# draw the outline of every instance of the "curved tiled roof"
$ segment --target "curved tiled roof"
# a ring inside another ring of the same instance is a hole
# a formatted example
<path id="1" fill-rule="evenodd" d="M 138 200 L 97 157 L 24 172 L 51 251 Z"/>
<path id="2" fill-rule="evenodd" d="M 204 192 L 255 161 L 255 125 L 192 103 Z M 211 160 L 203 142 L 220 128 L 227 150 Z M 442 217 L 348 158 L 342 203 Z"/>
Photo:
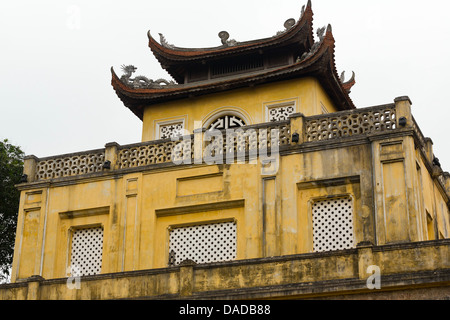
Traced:
<path id="1" fill-rule="evenodd" d="M 184 84 L 160 86 L 152 88 L 135 88 L 123 82 L 112 69 L 112 85 L 117 94 L 124 104 L 137 116 L 141 119 L 143 118 L 143 111 L 145 107 L 155 104 L 189 97 L 256 85 L 260 84 L 311 76 L 317 78 L 339 110 L 355 109 L 355 107 L 349 95 L 349 88 L 352 84 L 347 83 L 343 85 L 336 71 L 334 54 L 335 42 L 332 33 L 331 26 L 328 26 L 322 41 L 311 48 L 312 51 L 294 63 L 290 65 L 257 71 L 244 74 L 231 76 L 210 80 Z"/>
<path id="2" fill-rule="evenodd" d="M 149 42 L 149 46 L 155 56 L 158 60 L 171 61 L 174 63 L 179 63 L 185 61 L 191 61 L 194 59 L 205 59 L 213 57 L 229 55 L 252 50 L 258 50 L 269 47 L 278 46 L 283 43 L 301 40 L 305 40 L 305 34 L 310 47 L 313 42 L 313 31 L 312 26 L 313 14 L 310 0 L 302 13 L 301 17 L 294 25 L 286 28 L 285 32 L 280 32 L 275 36 L 268 38 L 243 42 L 239 42 L 235 44 L 224 44 L 218 47 L 206 48 L 183 48 L 165 44 L 163 40 L 161 44 L 151 36 L 150 31 L 148 32 Z"/>
<path id="3" fill-rule="evenodd" d="M 285 46 L 297 46 L 299 51 L 303 52 L 309 50 L 314 43 L 312 22 L 313 20 L 313 14 L 310 0 L 308 0 L 308 4 L 303 9 L 299 20 L 295 23 L 294 19 L 289 19 L 285 24 L 286 30 L 272 37 L 268 38 L 243 42 L 234 42 L 230 43 L 227 38 L 223 38 L 220 33 L 223 45 L 217 47 L 207 48 L 182 48 L 167 44 L 164 37 L 160 34 L 161 38 L 161 44 L 153 38 L 150 32 L 148 32 L 149 46 L 154 55 L 161 65 L 176 81 L 180 83 L 184 82 L 184 73 L 187 67 L 194 62 L 200 62 L 204 64 L 212 60 L 230 58 L 246 54 L 250 54 L 274 48 L 278 49 Z M 294 25 L 286 25 L 289 20 L 294 21 Z"/>

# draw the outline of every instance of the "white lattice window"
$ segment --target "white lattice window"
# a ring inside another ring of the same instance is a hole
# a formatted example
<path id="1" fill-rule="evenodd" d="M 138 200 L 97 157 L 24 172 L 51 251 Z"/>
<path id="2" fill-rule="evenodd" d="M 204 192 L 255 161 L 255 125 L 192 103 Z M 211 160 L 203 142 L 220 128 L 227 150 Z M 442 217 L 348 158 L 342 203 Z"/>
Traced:
<path id="1" fill-rule="evenodd" d="M 313 244 L 315 252 L 331 251 L 348 249 L 354 247 L 353 213 L 353 200 L 349 197 L 343 197 L 341 198 L 337 198 L 315 201 L 312 206 L 313 228 Z"/>
<path id="2" fill-rule="evenodd" d="M 79 229 L 73 232 L 71 254 L 71 265 L 73 272 L 80 276 L 98 274 L 101 272 L 103 241 L 103 227 L 96 227 L 94 228 Z"/>
<path id="3" fill-rule="evenodd" d="M 223 223 L 206 224 L 170 229 L 169 252 L 169 265 L 177 265 L 186 260 L 191 260 L 199 264 L 234 260 L 236 257 L 237 244 L 236 229 L 236 222 L 225 222 Z"/>
<path id="4" fill-rule="evenodd" d="M 184 127 L 184 123 L 182 122 L 174 122 L 176 123 L 160 124 L 159 127 L 159 138 L 162 139 L 167 139 L 175 137 L 178 137 L 183 135 Z"/>
<path id="5" fill-rule="evenodd" d="M 293 102 L 288 102 L 290 103 L 286 103 L 280 104 L 267 106 L 267 115 L 268 119 L 266 119 L 270 122 L 276 122 L 281 121 L 288 120 L 290 115 L 294 114 L 296 112 L 295 103 Z"/>

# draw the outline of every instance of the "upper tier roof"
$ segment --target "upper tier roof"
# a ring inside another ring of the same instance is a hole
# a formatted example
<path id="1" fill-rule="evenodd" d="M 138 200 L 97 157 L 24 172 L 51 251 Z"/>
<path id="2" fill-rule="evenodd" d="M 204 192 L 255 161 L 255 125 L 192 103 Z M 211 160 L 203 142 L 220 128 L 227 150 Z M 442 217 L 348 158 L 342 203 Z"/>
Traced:
<path id="1" fill-rule="evenodd" d="M 187 65 L 197 62 L 206 63 L 220 59 L 225 59 L 270 50 L 279 50 L 283 48 L 289 47 L 291 51 L 297 51 L 300 55 L 304 52 L 309 51 L 314 43 L 312 22 L 313 20 L 313 14 L 311 6 L 311 1 L 309 0 L 307 6 L 303 6 L 300 18 L 296 23 L 294 19 L 290 19 L 285 22 L 285 30 L 272 37 L 262 39 L 243 42 L 238 42 L 234 40 L 228 40 L 229 36 L 227 32 L 223 31 L 218 34 L 222 42 L 221 46 L 209 48 L 183 48 L 168 44 L 164 36 L 160 33 L 160 43 L 153 38 L 149 30 L 148 34 L 149 42 L 149 47 L 163 68 L 179 83 L 183 83 Z"/>
<path id="2" fill-rule="evenodd" d="M 339 110 L 346 110 L 355 108 L 349 94 L 351 87 L 354 83 L 354 76 L 349 82 L 343 83 L 337 74 L 334 54 L 335 42 L 330 25 L 325 29 L 319 29 L 319 35 L 320 41 L 315 42 L 308 50 L 292 64 L 214 79 L 183 84 L 177 84 L 161 80 L 153 81 L 143 77 L 130 78 L 131 74 L 135 69 L 132 65 L 124 69 L 129 73 L 119 78 L 112 68 L 112 85 L 120 99 L 138 118 L 143 119 L 144 108 L 154 104 L 196 96 L 273 82 L 305 77 L 313 77 L 317 78 Z M 262 40 L 252 43 L 268 43 Z M 238 49 L 234 48 L 229 51 Z"/>

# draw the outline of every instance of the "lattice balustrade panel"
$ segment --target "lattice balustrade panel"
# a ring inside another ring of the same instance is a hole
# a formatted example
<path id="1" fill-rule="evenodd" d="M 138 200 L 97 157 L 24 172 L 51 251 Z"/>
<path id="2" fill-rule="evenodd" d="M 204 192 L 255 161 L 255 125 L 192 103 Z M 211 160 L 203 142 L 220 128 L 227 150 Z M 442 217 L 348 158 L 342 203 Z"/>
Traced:
<path id="1" fill-rule="evenodd" d="M 71 255 L 71 262 L 72 272 L 79 276 L 99 274 L 101 272 L 103 241 L 103 227 L 97 227 L 95 228 L 90 228 L 77 230 L 73 233 Z"/>
<path id="2" fill-rule="evenodd" d="M 260 141 L 260 148 L 265 146 L 266 142 L 270 148 L 271 147 L 272 135 L 272 130 L 277 130 L 279 135 L 278 137 L 279 141 L 279 146 L 285 146 L 290 144 L 290 125 L 289 123 L 283 124 L 284 123 L 276 125 L 271 125 L 271 126 L 264 129 L 267 133 L 267 143 L 265 140 L 265 136 L 260 134 L 259 141 Z M 262 142 L 263 146 L 261 146 Z"/>
<path id="3" fill-rule="evenodd" d="M 306 120 L 306 141 L 311 142 L 359 135 L 396 129 L 396 121 L 395 108 L 385 108 L 381 109 L 362 111 L 341 115 L 320 117 Z"/>
<path id="4" fill-rule="evenodd" d="M 237 154 L 239 152 L 244 152 L 252 151 L 256 152 L 258 149 L 258 131 L 254 129 L 250 130 L 236 130 L 235 135 L 232 140 L 227 136 L 226 144 L 224 150 L 225 152 Z"/>
<path id="5" fill-rule="evenodd" d="M 236 259 L 237 243 L 237 230 L 236 223 L 232 222 L 223 222 L 225 223 L 206 224 L 172 229 L 170 232 L 169 249 L 171 260 L 168 264 L 173 265 L 177 265 L 186 260 L 192 260 L 199 264 L 216 262 L 229 261 Z"/>
<path id="6" fill-rule="evenodd" d="M 315 252 L 331 251 L 348 249 L 354 247 L 353 211 L 353 200 L 349 197 L 339 198 L 315 201 L 312 206 L 313 228 L 313 243 Z"/>
<path id="7" fill-rule="evenodd" d="M 247 152 L 252 151 L 256 153 L 262 149 L 266 148 L 270 150 L 272 146 L 272 134 L 277 134 L 271 130 L 275 130 L 278 131 L 278 147 L 289 145 L 290 141 L 290 127 L 289 123 L 280 123 L 280 124 L 268 126 L 269 127 L 259 128 L 245 127 L 234 129 L 232 134 L 228 133 L 224 130 L 220 131 L 220 134 L 216 135 L 211 135 L 210 141 L 205 142 L 207 147 L 208 145 L 211 152 L 210 155 L 214 157 L 217 152 L 221 155 L 228 153 L 234 153 L 235 155 L 239 152 Z"/>
<path id="8" fill-rule="evenodd" d="M 178 137 L 183 135 L 183 133 L 184 127 L 182 122 L 178 123 L 176 123 L 164 125 L 159 126 L 160 132 L 159 131 L 160 139 L 169 139 L 173 137 Z"/>
<path id="9" fill-rule="evenodd" d="M 93 153 L 95 154 L 76 155 L 67 157 L 53 158 L 46 160 L 38 161 L 36 168 L 36 180 L 41 180 L 59 178 L 63 177 L 80 175 L 102 171 L 104 160 L 104 153 Z"/>
<path id="10" fill-rule="evenodd" d="M 119 148 L 118 157 L 118 169 L 132 168 L 151 165 L 155 164 L 168 163 L 181 159 L 193 158 L 194 154 L 194 135 L 191 135 L 191 140 L 179 137 L 179 141 L 166 141 L 158 143 L 137 145 Z M 284 146 L 290 144 L 290 126 L 288 121 L 276 123 L 264 128 L 256 127 L 235 127 L 237 135 L 235 141 L 230 144 L 226 144 L 226 130 L 222 130 L 219 139 L 212 138 L 212 141 L 206 142 L 205 146 L 212 144 L 217 147 L 212 149 L 218 152 L 222 155 L 228 151 L 232 150 L 236 153 L 243 150 L 248 151 L 266 147 L 271 148 L 271 139 L 272 129 L 279 130 L 279 146 Z M 73 155 L 74 156 L 47 158 L 38 162 L 36 168 L 36 180 L 41 180 L 88 174 L 102 171 L 105 160 L 105 156 L 104 151 L 96 153 Z M 266 132 L 266 135 L 261 133 Z"/>
<path id="11" fill-rule="evenodd" d="M 179 161 L 190 159 L 192 161 L 194 154 L 194 138 L 195 137 L 191 136 L 191 139 L 181 139 L 180 137 L 180 141 L 175 143 L 176 144 L 173 149 L 172 154 L 171 161 L 175 163 Z"/>
<path id="12" fill-rule="evenodd" d="M 421 149 L 422 147 L 425 153 L 425 151 L 426 141 L 424 136 L 413 116 L 412 119 L 412 126 L 417 135 L 420 145 Z"/>
<path id="13" fill-rule="evenodd" d="M 227 146 L 226 142 L 227 142 L 225 130 L 219 131 L 218 129 L 213 131 L 205 133 L 206 140 L 205 147 L 203 154 L 205 158 L 212 157 L 216 157 L 223 156 L 227 151 Z M 229 146 L 229 148 L 234 148 L 234 143 L 233 146 Z"/>
<path id="14" fill-rule="evenodd" d="M 119 152 L 119 168 L 130 168 L 151 165 L 153 164 L 168 163 L 173 161 L 173 157 L 177 158 L 177 157 L 181 158 L 184 156 L 184 152 L 191 152 L 190 157 L 192 158 L 194 149 L 193 148 L 194 139 L 192 138 L 186 142 L 180 137 L 180 141 L 169 141 L 156 144 L 144 145 L 128 148 L 121 149 Z M 191 148 L 186 148 L 186 143 L 191 144 Z M 179 143 L 181 145 L 176 147 Z"/>
<path id="15" fill-rule="evenodd" d="M 268 109 L 268 113 L 269 119 L 267 119 L 271 122 L 284 121 L 289 119 L 289 116 L 295 113 L 295 107 L 292 105 L 287 105 L 289 106 L 273 107 Z"/>

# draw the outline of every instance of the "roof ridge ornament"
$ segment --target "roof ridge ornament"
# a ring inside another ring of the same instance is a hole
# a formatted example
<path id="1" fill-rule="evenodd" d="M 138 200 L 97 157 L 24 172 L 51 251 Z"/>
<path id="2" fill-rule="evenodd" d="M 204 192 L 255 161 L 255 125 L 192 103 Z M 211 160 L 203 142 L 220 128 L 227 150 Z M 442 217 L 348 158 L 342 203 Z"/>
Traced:
<path id="1" fill-rule="evenodd" d="M 226 31 L 220 31 L 218 35 L 221 40 L 222 44 L 228 46 L 234 46 L 238 45 L 238 42 L 235 40 L 234 39 L 228 40 L 230 36 L 228 32 Z"/>
<path id="2" fill-rule="evenodd" d="M 345 71 L 343 71 L 340 76 L 340 80 L 342 85 L 344 89 L 348 94 L 351 92 L 351 88 L 355 85 L 356 81 L 355 80 L 355 73 L 356 72 L 352 71 L 352 77 L 347 81 L 345 81 Z"/>
<path id="3" fill-rule="evenodd" d="M 121 82 L 128 86 L 129 86 L 135 89 L 147 89 L 162 88 L 168 86 L 173 86 L 177 84 L 173 81 L 168 81 L 164 79 L 160 79 L 154 80 L 148 78 L 144 76 L 138 76 L 134 78 L 131 78 L 132 74 L 138 69 L 132 65 L 122 65 L 121 68 L 124 73 L 120 78 Z"/>
<path id="4" fill-rule="evenodd" d="M 301 11 L 300 20 L 302 18 L 305 12 L 305 5 L 303 5 Z"/>
<path id="5" fill-rule="evenodd" d="M 297 59 L 297 62 L 299 62 L 308 58 L 314 54 L 319 48 L 324 39 L 324 35 L 327 28 L 328 27 L 324 26 L 320 28 L 318 28 L 316 33 L 319 39 L 318 41 L 315 41 L 311 48 L 312 49 L 308 52 L 303 53 L 302 56 Z"/>
<path id="6" fill-rule="evenodd" d="M 274 37 L 281 35 L 281 34 L 285 33 L 295 26 L 296 22 L 297 23 L 295 19 L 291 18 L 287 20 L 286 20 L 284 24 L 285 30 L 281 31 L 278 31 Z"/>
<path id="7" fill-rule="evenodd" d="M 176 47 L 173 45 L 168 43 L 165 37 L 162 33 L 159 33 L 161 45 L 164 47 L 171 49 L 173 49 Z"/>
<path id="8" fill-rule="evenodd" d="M 284 24 L 285 30 L 286 28 L 285 32 L 286 31 L 290 29 L 294 26 L 295 26 L 296 22 L 296 20 L 292 18 L 291 18 L 287 20 L 286 20 Z"/>
<path id="9" fill-rule="evenodd" d="M 305 6 L 304 4 L 301 9 L 301 12 L 299 20 L 297 21 L 293 18 L 286 20 L 284 24 L 285 30 L 281 31 L 278 31 L 274 37 L 278 36 L 286 32 L 292 28 L 299 22 L 300 22 L 303 17 L 305 13 L 306 4 Z M 310 1 L 308 1 L 308 7 L 312 6 L 311 5 Z"/>
<path id="10" fill-rule="evenodd" d="M 325 30 L 326 32 L 327 27 L 323 26 L 324 27 L 318 28 L 317 33 L 316 31 L 318 38 L 319 36 L 319 42 L 322 42 L 324 38 Z"/>

